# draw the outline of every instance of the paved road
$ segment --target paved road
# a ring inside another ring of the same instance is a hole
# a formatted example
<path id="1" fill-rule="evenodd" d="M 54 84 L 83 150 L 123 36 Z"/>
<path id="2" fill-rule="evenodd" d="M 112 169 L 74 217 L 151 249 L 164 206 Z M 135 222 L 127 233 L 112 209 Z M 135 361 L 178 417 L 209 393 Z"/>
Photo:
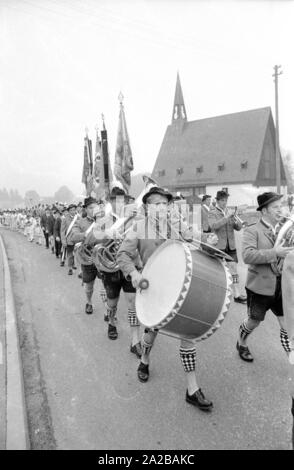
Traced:
<path id="1" fill-rule="evenodd" d="M 288 391 L 287 362 L 279 342 L 279 330 L 276 321 L 270 313 L 263 325 L 251 338 L 251 348 L 256 358 L 254 364 L 243 363 L 237 355 L 235 347 L 238 327 L 245 314 L 245 307 L 233 303 L 222 327 L 217 333 L 198 346 L 200 384 L 207 395 L 214 403 L 214 412 L 206 414 L 184 403 L 185 385 L 178 353 L 178 341 L 160 334 L 152 352 L 151 375 L 148 384 L 139 383 L 136 376 L 137 360 L 129 351 L 129 337 L 125 304 L 121 299 L 118 314 L 119 340 L 109 341 L 106 333 L 107 327 L 103 320 L 103 307 L 96 293 L 94 315 L 84 315 L 84 297 L 80 280 L 75 276 L 67 276 L 66 268 L 60 268 L 54 256 L 43 248 L 27 242 L 21 234 L 1 229 L 8 255 L 13 283 L 25 372 L 26 396 L 32 448 L 84 449 L 290 449 L 291 430 L 290 401 Z M 243 280 L 246 272 L 241 267 Z"/>
<path id="2" fill-rule="evenodd" d="M 0 248 L 0 424 L 0 450 L 5 449 L 6 441 L 6 410 L 7 406 L 6 399 L 6 338 L 5 331 L 6 327 L 5 316 L 5 307 L 4 284 L 4 266 L 2 254 L 2 250 Z"/>

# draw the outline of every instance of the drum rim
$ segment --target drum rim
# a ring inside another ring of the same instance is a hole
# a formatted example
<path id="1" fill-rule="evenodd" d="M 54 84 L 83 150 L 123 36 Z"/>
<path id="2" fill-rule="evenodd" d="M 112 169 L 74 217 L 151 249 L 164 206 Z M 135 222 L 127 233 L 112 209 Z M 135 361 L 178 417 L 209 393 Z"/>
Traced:
<path id="1" fill-rule="evenodd" d="M 231 274 L 226 261 L 218 258 L 218 260 L 221 264 L 224 270 L 226 277 L 227 284 L 225 297 L 222 308 L 218 316 L 215 321 L 206 333 L 205 333 L 199 337 L 196 337 L 195 340 L 197 342 L 203 341 L 209 337 L 219 329 L 227 314 L 229 310 L 229 307 L 231 302 L 232 292 L 231 288 L 233 283 Z"/>
<path id="2" fill-rule="evenodd" d="M 140 313 L 136 305 L 137 315 L 139 320 L 145 327 L 152 328 L 161 329 L 172 320 L 180 309 L 185 299 L 190 287 L 192 278 L 193 265 L 192 256 L 189 247 L 184 243 L 178 240 L 166 240 L 163 244 L 158 247 L 150 257 L 147 262 L 144 268 L 150 265 L 154 257 L 168 245 L 175 244 L 181 245 L 183 249 L 185 255 L 186 263 L 186 270 L 183 282 L 182 287 L 176 300 L 172 308 L 165 318 L 164 318 L 158 323 L 150 325 L 146 325 L 140 317 Z"/>

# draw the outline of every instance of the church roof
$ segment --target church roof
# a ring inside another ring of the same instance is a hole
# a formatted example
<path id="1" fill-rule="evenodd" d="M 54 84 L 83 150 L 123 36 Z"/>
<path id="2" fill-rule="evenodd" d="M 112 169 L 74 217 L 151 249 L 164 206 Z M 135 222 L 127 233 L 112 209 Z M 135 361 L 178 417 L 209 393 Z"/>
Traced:
<path id="1" fill-rule="evenodd" d="M 187 122 L 183 121 L 180 126 L 176 121 L 167 127 L 166 131 L 152 175 L 163 186 L 186 186 L 198 184 L 215 184 L 255 182 L 257 178 L 261 157 L 263 151 L 266 133 L 269 132 L 274 140 L 274 125 L 270 106 L 251 110 Z"/>

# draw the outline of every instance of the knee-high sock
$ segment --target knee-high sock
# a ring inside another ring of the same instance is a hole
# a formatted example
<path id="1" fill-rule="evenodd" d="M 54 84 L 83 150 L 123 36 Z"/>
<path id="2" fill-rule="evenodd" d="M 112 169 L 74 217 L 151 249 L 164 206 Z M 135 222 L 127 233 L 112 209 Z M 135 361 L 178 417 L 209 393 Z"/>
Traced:
<path id="1" fill-rule="evenodd" d="M 247 339 L 250 334 L 252 333 L 253 329 L 250 329 L 247 324 L 247 320 L 244 320 L 242 324 L 241 324 L 239 328 L 239 332 L 240 338 L 242 342 L 246 342 Z"/>
<path id="2" fill-rule="evenodd" d="M 158 332 L 157 330 L 154 330 L 146 328 L 142 339 L 142 363 L 145 360 L 143 359 L 148 360 L 150 353 L 151 350 Z"/>
<path id="3" fill-rule="evenodd" d="M 180 352 L 180 356 L 181 362 L 185 372 L 190 372 L 195 371 L 196 365 L 196 348 L 194 347 L 188 349 L 181 346 L 179 352 Z"/>
<path id="4" fill-rule="evenodd" d="M 84 283 L 86 296 L 87 300 L 87 303 L 92 303 L 92 298 L 94 287 L 94 281 L 88 283 Z"/>
<path id="5" fill-rule="evenodd" d="M 287 355 L 291 352 L 291 349 L 289 340 L 287 332 L 285 329 L 281 328 L 280 331 L 280 338 L 282 346 L 285 351 Z"/>
<path id="6" fill-rule="evenodd" d="M 101 285 L 99 293 L 100 295 L 100 297 L 103 303 L 106 307 L 107 309 L 107 297 L 105 288 Z"/>
<path id="7" fill-rule="evenodd" d="M 115 318 L 117 310 L 117 306 L 113 307 L 111 307 L 107 306 L 107 312 L 109 320 L 109 324 L 115 326 Z"/>
<path id="8" fill-rule="evenodd" d="M 140 324 L 136 314 L 136 310 L 134 309 L 130 309 L 129 307 L 128 312 L 128 320 L 129 324 L 131 327 L 135 327 L 140 326 Z"/>

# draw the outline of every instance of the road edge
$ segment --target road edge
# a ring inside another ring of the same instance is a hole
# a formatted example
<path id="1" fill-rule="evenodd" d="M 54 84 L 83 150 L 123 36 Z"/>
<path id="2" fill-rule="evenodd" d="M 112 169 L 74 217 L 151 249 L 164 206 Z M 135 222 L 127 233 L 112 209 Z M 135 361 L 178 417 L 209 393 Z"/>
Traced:
<path id="1" fill-rule="evenodd" d="M 6 450 L 30 450 L 28 427 L 25 399 L 23 373 L 19 343 L 15 307 L 14 299 L 12 291 L 11 277 L 7 254 L 1 233 L 0 233 L 0 245 L 3 257 L 4 271 L 4 296 L 5 304 L 6 338 L 7 384 L 7 410 L 6 418 L 7 422 L 6 435 Z"/>

